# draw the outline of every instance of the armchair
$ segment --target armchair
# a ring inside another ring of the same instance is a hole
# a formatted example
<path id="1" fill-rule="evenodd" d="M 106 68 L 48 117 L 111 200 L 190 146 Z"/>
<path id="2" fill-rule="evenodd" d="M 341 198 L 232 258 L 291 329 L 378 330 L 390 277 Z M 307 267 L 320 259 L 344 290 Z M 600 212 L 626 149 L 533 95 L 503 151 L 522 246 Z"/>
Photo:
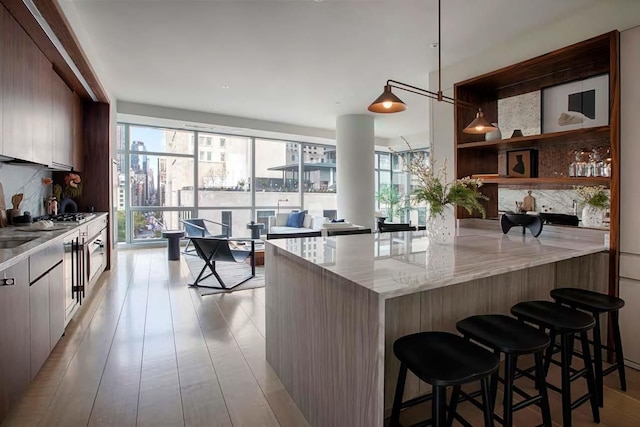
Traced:
<path id="1" fill-rule="evenodd" d="M 244 250 L 232 249 L 229 244 L 231 240 L 218 238 L 204 237 L 195 237 L 191 239 L 197 254 L 205 263 L 193 284 L 189 285 L 195 287 L 205 287 L 215 289 L 222 289 L 229 290 L 246 282 L 255 276 L 255 248 L 253 239 L 251 242 L 251 250 Z M 251 274 L 238 283 L 231 286 L 226 285 L 216 270 L 216 262 L 228 262 L 241 263 L 245 261 L 248 257 L 252 257 L 251 262 Z M 213 275 L 221 286 L 215 286 L 201 285 L 200 282 Z M 247 239 L 239 239 L 242 241 Z M 205 273 L 209 270 L 208 274 Z"/>
<path id="2" fill-rule="evenodd" d="M 226 224 L 201 218 L 192 218 L 190 219 L 178 220 L 183 224 L 185 232 L 185 237 L 190 239 L 194 237 L 206 237 L 225 238 L 229 238 L 230 232 L 230 226 Z M 213 235 L 207 228 L 207 223 L 209 223 L 221 226 L 222 230 L 222 234 Z M 194 249 L 189 250 L 189 246 L 193 243 L 189 240 L 183 253 L 191 255 Z"/>

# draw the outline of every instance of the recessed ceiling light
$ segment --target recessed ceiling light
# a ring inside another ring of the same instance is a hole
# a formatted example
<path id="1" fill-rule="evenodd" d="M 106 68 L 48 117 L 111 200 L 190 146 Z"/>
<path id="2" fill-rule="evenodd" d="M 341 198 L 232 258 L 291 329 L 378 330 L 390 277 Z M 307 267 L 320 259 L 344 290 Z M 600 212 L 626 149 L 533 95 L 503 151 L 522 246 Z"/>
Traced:
<path id="1" fill-rule="evenodd" d="M 338 105 L 342 103 L 340 101 L 336 101 L 335 104 Z"/>
<path id="2" fill-rule="evenodd" d="M 323 2 L 323 0 L 314 0 L 314 2 L 319 3 Z"/>
<path id="3" fill-rule="evenodd" d="M 222 85 L 222 88 L 225 89 L 229 89 L 229 86 L 227 85 Z"/>

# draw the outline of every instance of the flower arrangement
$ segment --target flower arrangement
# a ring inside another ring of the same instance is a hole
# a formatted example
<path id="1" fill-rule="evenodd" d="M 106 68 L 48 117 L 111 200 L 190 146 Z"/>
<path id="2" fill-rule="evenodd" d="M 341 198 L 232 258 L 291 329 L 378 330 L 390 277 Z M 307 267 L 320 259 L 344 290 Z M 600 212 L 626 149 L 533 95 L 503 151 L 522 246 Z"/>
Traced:
<path id="1" fill-rule="evenodd" d="M 430 213 L 431 217 L 441 214 L 446 205 L 455 205 L 463 207 L 471 214 L 474 210 L 479 212 L 483 218 L 487 215 L 480 202 L 489 199 L 478 190 L 483 185 L 480 180 L 467 177 L 448 182 L 446 159 L 438 172 L 434 174 L 435 159 L 430 156 L 428 162 L 425 153 L 413 151 L 411 148 L 409 161 L 402 153 L 406 171 L 412 175 L 418 182 L 417 188 L 411 193 L 411 199 L 416 202 L 428 202 L 430 206 Z"/>
<path id="2" fill-rule="evenodd" d="M 599 186 L 573 186 L 577 196 L 580 200 L 581 204 L 591 206 L 595 208 L 601 209 L 605 209 L 609 208 L 610 204 L 609 196 L 606 191 L 606 187 L 601 185 Z"/>
<path id="3" fill-rule="evenodd" d="M 64 188 L 58 184 L 54 185 L 53 190 L 54 195 L 58 201 L 64 198 L 74 198 L 78 197 L 82 195 L 82 182 L 80 176 L 77 174 L 72 172 L 67 174 L 66 174 L 64 178 L 65 184 Z"/>

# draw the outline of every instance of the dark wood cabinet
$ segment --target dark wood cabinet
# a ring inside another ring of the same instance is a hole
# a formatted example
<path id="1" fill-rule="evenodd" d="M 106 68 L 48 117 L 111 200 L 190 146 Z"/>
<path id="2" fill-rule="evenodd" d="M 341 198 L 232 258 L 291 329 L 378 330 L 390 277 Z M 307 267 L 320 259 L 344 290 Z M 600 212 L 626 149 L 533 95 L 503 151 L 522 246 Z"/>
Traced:
<path id="1" fill-rule="evenodd" d="M 75 170 L 80 171 L 84 171 L 84 155 L 83 136 L 84 138 L 83 129 L 83 109 L 82 100 L 75 92 L 73 95 L 73 165 Z"/>
<path id="2" fill-rule="evenodd" d="M 66 306 L 65 295 L 65 288 L 63 264 L 61 262 L 49 272 L 49 308 L 50 330 L 50 349 L 52 350 L 60 339 L 64 332 L 65 328 L 65 311 Z"/>
<path id="3" fill-rule="evenodd" d="M 6 10 L 2 17 L 3 25 L 0 41 L 4 48 L 2 60 L 0 64 L 2 68 L 3 118 L 2 129 L 3 155 L 27 160 L 31 160 L 33 152 L 32 146 L 33 130 L 32 123 L 34 116 L 33 110 L 34 76 L 36 72 L 30 62 L 34 56 L 33 49 L 37 49 L 31 40 L 21 27 Z"/>
<path id="4" fill-rule="evenodd" d="M 0 280 L 4 281 L 0 287 L 0 341 L 1 345 L 0 358 L 0 420 L 4 419 L 12 405 L 16 403 L 28 386 L 30 381 L 30 323 L 29 306 L 30 294 L 28 272 L 28 260 L 25 260 L 5 270 L 0 272 Z M 14 279 L 13 284 L 4 285 L 6 279 Z"/>
<path id="5" fill-rule="evenodd" d="M 45 56 L 33 45 L 31 54 L 32 58 L 32 67 L 34 68 L 33 95 L 33 120 L 32 124 L 33 134 L 33 138 L 32 142 L 33 152 L 31 161 L 45 165 L 51 165 L 52 125 L 52 68 L 51 64 Z"/>
<path id="6" fill-rule="evenodd" d="M 30 362 L 31 380 L 35 377 L 37 373 L 46 360 L 50 352 L 51 347 L 50 340 L 50 303 L 49 299 L 50 295 L 49 275 L 46 274 L 30 285 L 29 290 L 30 335 Z"/>
<path id="7" fill-rule="evenodd" d="M 71 167 L 73 164 L 73 130 L 74 126 L 73 119 L 73 94 L 64 81 L 52 69 L 52 116 L 53 120 L 52 157 L 53 164 Z"/>

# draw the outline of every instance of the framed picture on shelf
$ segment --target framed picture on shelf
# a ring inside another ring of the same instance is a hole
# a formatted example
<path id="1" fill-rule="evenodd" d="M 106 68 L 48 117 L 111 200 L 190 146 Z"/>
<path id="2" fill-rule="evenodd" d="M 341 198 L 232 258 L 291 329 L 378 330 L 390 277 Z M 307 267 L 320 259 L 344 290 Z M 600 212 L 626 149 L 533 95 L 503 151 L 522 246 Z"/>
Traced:
<path id="1" fill-rule="evenodd" d="M 542 133 L 556 132 L 609 125 L 609 74 L 599 76 L 546 88 L 542 90 Z"/>
<path id="2" fill-rule="evenodd" d="M 515 178 L 535 178 L 538 174 L 538 150 L 528 149 L 521 150 L 507 151 L 507 176 Z"/>

